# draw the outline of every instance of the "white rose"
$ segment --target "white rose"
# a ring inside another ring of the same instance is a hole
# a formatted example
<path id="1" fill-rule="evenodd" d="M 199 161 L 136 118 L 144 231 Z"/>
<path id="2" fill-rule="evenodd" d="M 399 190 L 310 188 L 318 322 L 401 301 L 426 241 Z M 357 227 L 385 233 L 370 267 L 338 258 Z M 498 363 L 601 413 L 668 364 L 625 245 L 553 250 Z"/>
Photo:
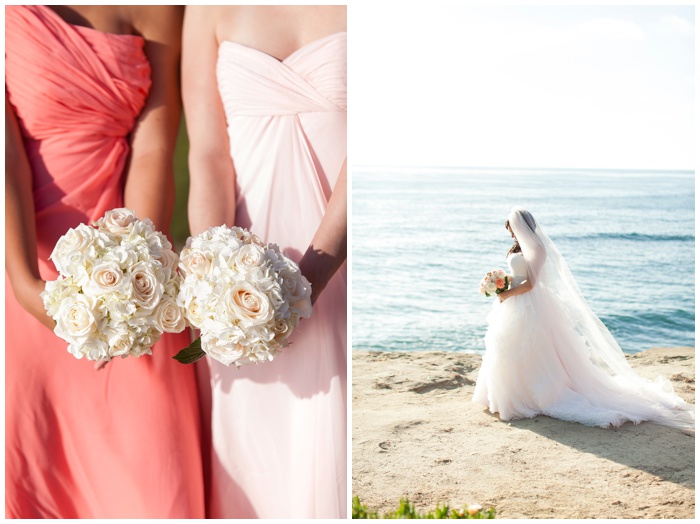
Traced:
<path id="1" fill-rule="evenodd" d="M 106 293 L 116 293 L 128 296 L 131 291 L 131 286 L 129 280 L 125 278 L 121 269 L 116 262 L 109 261 L 99 263 L 93 267 L 91 276 L 88 284 L 84 289 L 85 293 L 97 296 Z"/>
<path id="2" fill-rule="evenodd" d="M 304 318 L 311 318 L 313 311 L 310 298 L 311 294 L 311 283 L 299 272 L 289 268 L 285 268 L 279 273 L 282 280 L 282 287 L 285 292 L 290 307 L 295 309 L 298 315 Z"/>
<path id="3" fill-rule="evenodd" d="M 141 262 L 131 269 L 130 278 L 133 289 L 133 296 L 137 305 L 145 309 L 153 309 L 158 303 L 163 293 L 163 285 L 159 282 L 156 274 L 151 266 L 145 262 Z"/>
<path id="4" fill-rule="evenodd" d="M 262 324 L 271 320 L 274 315 L 274 311 L 267 296 L 262 293 L 250 283 L 246 282 L 239 282 L 232 285 L 226 293 L 224 297 L 224 303 L 229 319 L 234 322 L 238 320 L 245 324 Z"/>
<path id="5" fill-rule="evenodd" d="M 276 319 L 273 325 L 274 340 L 283 346 L 285 346 L 288 344 L 287 340 L 291 333 L 293 329 L 293 324 L 289 320 L 283 319 Z"/>
<path id="6" fill-rule="evenodd" d="M 209 334 L 203 333 L 201 338 L 202 346 L 202 350 L 212 358 L 228 366 L 238 361 L 245 353 L 245 347 L 237 343 L 223 340 Z"/>
<path id="7" fill-rule="evenodd" d="M 186 325 L 182 310 L 177 304 L 175 300 L 169 297 L 165 297 L 159 304 L 155 312 L 155 316 L 156 326 L 160 331 L 168 333 L 179 333 L 185 329 Z"/>
<path id="8" fill-rule="evenodd" d="M 490 294 L 494 294 L 495 293 L 497 289 L 495 283 L 490 281 L 486 284 L 485 289 L 486 293 Z"/>
<path id="9" fill-rule="evenodd" d="M 248 272 L 258 268 L 265 263 L 266 259 L 264 249 L 255 244 L 245 244 L 236 251 L 233 256 L 233 264 L 239 271 Z"/>
<path id="10" fill-rule="evenodd" d="M 200 306 L 198 301 L 195 299 L 189 302 L 185 307 L 185 313 L 186 317 L 189 322 L 193 327 L 198 328 L 202 326 L 203 320 L 202 310 Z"/>
<path id="11" fill-rule="evenodd" d="M 290 268 L 286 268 L 279 272 L 279 275 L 282 281 L 282 288 L 287 293 L 289 301 L 293 303 L 311 297 L 311 285 L 307 279 L 297 270 Z"/>
<path id="12" fill-rule="evenodd" d="M 211 259 L 203 252 L 197 249 L 192 249 L 184 248 L 180 256 L 180 265 L 181 266 L 186 275 L 193 274 L 201 278 L 209 273 L 211 266 Z"/>
<path id="13" fill-rule="evenodd" d="M 61 237 L 60 237 L 49 258 L 54 264 L 59 273 L 65 276 L 69 275 L 69 267 L 74 263 L 82 263 L 85 253 L 95 237 L 97 233 L 95 229 L 84 224 L 81 224 L 75 228 L 70 229 Z"/>
<path id="14" fill-rule="evenodd" d="M 121 326 L 118 328 L 107 332 L 107 341 L 109 345 L 109 352 L 111 357 L 121 356 L 125 356 L 129 354 L 135 342 L 135 335 L 125 326 Z"/>
<path id="15" fill-rule="evenodd" d="M 128 234 L 133 227 L 133 224 L 138 220 L 134 211 L 126 208 L 118 208 L 106 212 L 103 218 L 99 219 L 96 223 L 98 226 L 116 234 L 123 235 Z"/>
<path id="16" fill-rule="evenodd" d="M 93 298 L 80 294 L 76 294 L 72 300 L 66 299 L 59 310 L 55 319 L 56 320 L 55 333 L 63 339 L 71 343 L 78 344 L 84 344 L 91 338 L 96 338 L 97 332 L 97 323 L 96 304 Z"/>

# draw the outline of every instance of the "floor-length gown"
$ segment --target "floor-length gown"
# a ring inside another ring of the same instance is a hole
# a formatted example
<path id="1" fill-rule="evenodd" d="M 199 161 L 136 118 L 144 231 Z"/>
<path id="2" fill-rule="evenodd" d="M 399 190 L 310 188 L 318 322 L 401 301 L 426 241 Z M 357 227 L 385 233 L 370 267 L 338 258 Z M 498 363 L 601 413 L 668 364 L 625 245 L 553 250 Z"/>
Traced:
<path id="1" fill-rule="evenodd" d="M 527 418 L 542 414 L 563 420 L 601 427 L 618 426 L 626 422 L 638 423 L 648 421 L 677 428 L 689 433 L 694 433 L 693 407 L 675 394 L 669 380 L 662 377 L 652 381 L 640 377 L 621 359 L 622 368 L 614 369 L 597 357 L 591 347 L 597 342 L 587 337 L 582 322 L 594 322 L 609 335 L 606 329 L 591 312 L 589 319 L 579 318 L 573 324 L 563 312 L 567 305 L 557 303 L 550 292 L 536 286 L 533 291 L 509 297 L 501 303 L 497 299 L 488 318 L 488 328 L 485 340 L 486 349 L 472 400 L 484 406 L 504 420 Z M 508 256 L 513 289 L 529 278 L 528 266 L 522 253 L 515 253 Z"/>
<path id="2" fill-rule="evenodd" d="M 213 436 L 211 517 L 300 517 L 345 517 L 346 509 L 346 267 L 344 263 L 315 304 L 313 318 L 302 321 L 290 339 L 290 346 L 272 362 L 235 368 L 210 360 L 212 387 L 212 430 Z M 309 245 L 321 220 L 346 155 L 346 34 L 342 31 L 312 42 L 280 61 L 255 49 L 227 41 L 220 44 L 217 68 L 219 88 L 226 114 L 231 153 L 236 173 L 237 209 L 235 225 L 249 228 L 267 242 L 274 242 L 297 263 Z"/>
<path id="3" fill-rule="evenodd" d="M 154 347 L 152 356 L 114 360 L 97 372 L 92 361 L 78 360 L 67 352 L 67 344 L 19 306 L 6 273 L 5 404 L 5 490 L 6 518 L 203 518 L 204 506 L 199 415 L 194 370 L 170 358 L 190 341 L 187 335 L 166 335 Z M 150 65 L 143 51 L 144 40 L 138 36 L 110 34 L 68 24 L 46 6 L 14 6 L 6 8 L 6 91 L 18 117 L 32 172 L 40 274 L 47 281 L 58 275 L 48 258 L 58 238 L 72 227 L 98 219 L 107 210 L 123 206 L 122 177 L 129 149 L 127 138 L 143 106 L 150 87 Z"/>

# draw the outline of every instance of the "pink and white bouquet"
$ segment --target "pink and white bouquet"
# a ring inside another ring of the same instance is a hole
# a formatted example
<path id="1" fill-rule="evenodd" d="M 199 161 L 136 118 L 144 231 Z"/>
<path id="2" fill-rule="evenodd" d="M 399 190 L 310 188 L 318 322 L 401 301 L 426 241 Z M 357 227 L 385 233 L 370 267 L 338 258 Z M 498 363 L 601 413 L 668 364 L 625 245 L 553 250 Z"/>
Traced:
<path id="1" fill-rule="evenodd" d="M 312 315 L 310 283 L 301 273 L 297 264 L 283 254 L 275 244 L 265 244 L 256 236 L 241 227 L 216 226 L 188 240 L 180 256 L 180 269 L 184 278 L 177 301 L 183 309 L 190 326 L 201 330 L 201 337 L 174 357 L 182 363 L 191 363 L 206 354 L 224 364 L 240 366 L 272 360 L 280 350 L 288 345 L 288 338 L 302 318 L 308 318 Z"/>
<path id="2" fill-rule="evenodd" d="M 151 354 L 151 348 L 163 333 L 175 333 L 183 331 L 186 325 L 182 311 L 176 301 L 179 290 L 178 259 L 166 237 L 155 229 L 150 219 L 139 220 L 130 209 L 121 208 L 109 211 L 92 225 L 82 224 L 69 231 L 59 239 L 50 257 L 60 274 L 56 281 L 48 281 L 41 296 L 48 314 L 57 322 L 53 332 L 69 344 L 68 351 L 79 359 L 85 357 L 89 360 L 109 360 L 114 357 L 138 357 L 144 354 Z"/>
<path id="3" fill-rule="evenodd" d="M 480 292 L 487 297 L 489 297 L 494 294 L 498 294 L 508 289 L 510 285 L 511 277 L 503 271 L 505 270 L 498 269 L 485 273 L 487 274 L 481 282 Z"/>

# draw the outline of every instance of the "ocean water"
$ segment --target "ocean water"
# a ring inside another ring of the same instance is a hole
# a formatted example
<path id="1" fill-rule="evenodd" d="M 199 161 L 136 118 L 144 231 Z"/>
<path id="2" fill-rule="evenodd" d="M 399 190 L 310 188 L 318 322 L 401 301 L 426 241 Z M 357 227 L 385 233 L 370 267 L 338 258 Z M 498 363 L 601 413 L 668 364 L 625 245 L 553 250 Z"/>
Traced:
<path id="1" fill-rule="evenodd" d="M 486 317 L 494 299 L 481 296 L 477 286 L 487 270 L 507 267 L 505 256 L 513 241 L 503 225 L 512 206 L 520 205 L 531 211 L 563 255 L 590 306 L 616 338 L 624 352 L 633 353 L 658 346 L 694 346 L 695 319 L 694 291 L 694 176 L 692 172 L 406 168 L 353 168 L 352 172 L 352 347 L 359 350 L 438 350 L 483 353 Z"/>

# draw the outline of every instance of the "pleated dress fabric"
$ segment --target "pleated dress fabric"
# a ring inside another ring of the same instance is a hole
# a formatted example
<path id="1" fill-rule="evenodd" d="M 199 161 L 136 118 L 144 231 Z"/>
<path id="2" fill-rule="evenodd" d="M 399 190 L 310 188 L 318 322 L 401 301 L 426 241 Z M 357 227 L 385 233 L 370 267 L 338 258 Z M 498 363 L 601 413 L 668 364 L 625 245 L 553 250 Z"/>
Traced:
<path id="1" fill-rule="evenodd" d="M 92 361 L 78 360 L 67 352 L 67 344 L 19 306 L 6 274 L 5 403 L 5 490 L 6 518 L 204 518 L 204 502 L 199 409 L 194 369 L 175 362 L 171 357 L 189 342 L 188 334 L 164 335 L 150 356 L 114 360 L 97 372 Z M 6 89 L 11 104 L 18 117 L 32 172 L 40 274 L 46 280 L 54 280 L 58 274 L 48 258 L 59 237 L 80 223 L 91 223 L 109 210 L 123 206 L 123 176 L 130 148 L 128 138 L 149 94 L 151 69 L 144 52 L 144 39 L 138 36 L 110 34 L 68 24 L 46 6 L 7 6 L 6 11 Z"/>
<path id="2" fill-rule="evenodd" d="M 272 362 L 235 368 L 209 360 L 212 384 L 212 493 L 210 517 L 219 518 L 346 517 L 346 327 L 346 264 L 342 265 L 315 304 L 313 318 L 302 321 L 290 338 L 290 346 Z M 312 42 L 281 61 L 259 51 L 233 42 L 221 42 L 217 65 L 218 84 L 226 114 L 231 155 L 236 173 L 236 225 L 248 228 L 265 241 L 277 243 L 286 255 L 299 262 L 321 221 L 346 156 L 346 35 L 343 31 Z"/>

